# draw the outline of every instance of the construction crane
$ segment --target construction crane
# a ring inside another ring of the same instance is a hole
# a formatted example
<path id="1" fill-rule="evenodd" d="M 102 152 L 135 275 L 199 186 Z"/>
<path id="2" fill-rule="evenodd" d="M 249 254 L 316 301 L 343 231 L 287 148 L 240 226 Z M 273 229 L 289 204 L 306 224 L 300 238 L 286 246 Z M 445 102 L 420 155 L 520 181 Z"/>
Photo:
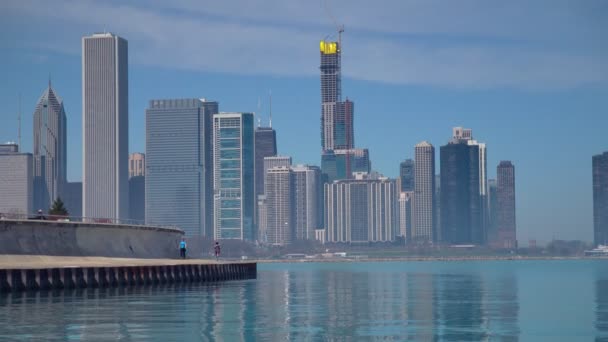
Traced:
<path id="1" fill-rule="evenodd" d="M 335 18 L 332 14 L 327 4 L 328 1 L 324 1 L 322 0 L 323 6 L 325 11 L 328 16 L 332 21 L 338 33 L 338 43 L 339 43 L 338 47 L 341 51 L 342 44 L 341 46 L 341 36 L 344 31 L 344 26 L 343 24 L 339 24 Z"/>

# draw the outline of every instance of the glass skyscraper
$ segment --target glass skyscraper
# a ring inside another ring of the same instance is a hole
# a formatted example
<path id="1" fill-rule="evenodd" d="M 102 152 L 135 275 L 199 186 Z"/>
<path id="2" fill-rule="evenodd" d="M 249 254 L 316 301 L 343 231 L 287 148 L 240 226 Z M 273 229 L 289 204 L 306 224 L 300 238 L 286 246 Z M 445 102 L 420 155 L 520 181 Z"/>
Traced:
<path id="1" fill-rule="evenodd" d="M 608 244 L 608 152 L 601 153 L 592 157 L 593 198 L 594 220 L 594 241 L 595 245 L 603 244 L 604 245 Z"/>
<path id="2" fill-rule="evenodd" d="M 157 224 L 176 225 L 185 231 L 188 236 L 199 236 L 212 234 L 213 207 L 212 176 L 213 170 L 212 117 L 218 110 L 218 103 L 195 98 L 193 99 L 170 99 L 150 101 L 146 114 L 146 142 L 145 211 L 146 223 Z"/>
<path id="3" fill-rule="evenodd" d="M 214 233 L 215 239 L 237 239 L 254 241 L 257 235 L 254 228 L 254 202 L 255 198 L 254 171 L 254 119 L 252 113 L 220 113 L 213 116 L 214 167 Z"/>
<path id="4" fill-rule="evenodd" d="M 49 80 L 49 85 L 38 101 L 34 114 L 34 125 L 33 129 L 34 145 L 33 161 L 34 165 L 33 175 L 34 179 L 34 208 L 46 211 L 58 197 L 64 197 L 63 191 L 67 181 L 67 142 L 66 115 L 62 100 L 58 97 Z"/>

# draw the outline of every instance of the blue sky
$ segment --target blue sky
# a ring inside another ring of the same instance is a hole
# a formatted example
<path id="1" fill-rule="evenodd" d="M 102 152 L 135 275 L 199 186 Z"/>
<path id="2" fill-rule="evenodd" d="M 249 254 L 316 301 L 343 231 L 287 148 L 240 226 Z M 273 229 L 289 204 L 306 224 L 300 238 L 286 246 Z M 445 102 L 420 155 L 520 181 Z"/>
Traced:
<path id="1" fill-rule="evenodd" d="M 145 151 L 144 110 L 152 98 L 203 97 L 219 101 L 221 111 L 254 111 L 267 118 L 269 89 L 273 95 L 273 126 L 277 129 L 279 153 L 293 156 L 295 162 L 319 164 L 320 143 L 319 62 L 318 41 L 335 32 L 334 20 L 345 25 L 343 40 L 343 94 L 355 102 L 355 145 L 370 148 L 373 168 L 391 177 L 397 176 L 399 161 L 412 156 L 415 143 L 428 139 L 438 149 L 449 140 L 452 126 L 470 127 L 476 139 L 487 143 L 489 176 L 494 178 L 499 160 L 512 160 L 516 167 L 518 238 L 524 246 L 532 237 L 541 242 L 555 238 L 592 240 L 591 155 L 608 150 L 608 2 L 599 0 L 477 1 L 394 0 L 378 1 L 231 0 L 215 1 L 188 0 L 160 1 L 45 1 L 1 1 L 0 6 L 0 99 L 4 105 L 0 115 L 0 141 L 17 140 L 18 95 L 22 94 L 23 128 L 23 150 L 32 151 L 32 112 L 51 75 L 54 88 L 63 99 L 68 118 L 68 176 L 72 181 L 81 179 L 81 36 L 105 30 L 121 35 L 129 41 L 129 78 L 130 152 Z"/>

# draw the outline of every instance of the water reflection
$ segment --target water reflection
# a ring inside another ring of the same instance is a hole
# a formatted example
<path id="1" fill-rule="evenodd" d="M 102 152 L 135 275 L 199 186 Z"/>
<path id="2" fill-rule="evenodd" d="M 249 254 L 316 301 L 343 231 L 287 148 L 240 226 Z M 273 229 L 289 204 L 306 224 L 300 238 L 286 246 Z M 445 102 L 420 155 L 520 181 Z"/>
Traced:
<path id="1" fill-rule="evenodd" d="M 601 278 L 596 280 L 595 284 L 596 300 L 596 322 L 595 326 L 598 332 L 596 339 L 596 341 L 604 341 L 608 340 L 608 278 Z"/>
<path id="2" fill-rule="evenodd" d="M 519 279 L 516 272 L 476 271 L 466 268 L 425 270 L 425 266 L 407 266 L 381 263 L 357 265 L 279 265 L 260 271 L 258 280 L 201 285 L 143 287 L 135 289 L 97 289 L 0 295 L 0 340 L 123 340 L 127 341 L 220 340 L 239 341 L 278 340 L 384 340 L 437 341 L 486 340 L 517 341 L 520 335 Z M 608 278 L 598 278 L 595 282 L 596 320 L 595 325 L 597 341 L 608 338 Z"/>

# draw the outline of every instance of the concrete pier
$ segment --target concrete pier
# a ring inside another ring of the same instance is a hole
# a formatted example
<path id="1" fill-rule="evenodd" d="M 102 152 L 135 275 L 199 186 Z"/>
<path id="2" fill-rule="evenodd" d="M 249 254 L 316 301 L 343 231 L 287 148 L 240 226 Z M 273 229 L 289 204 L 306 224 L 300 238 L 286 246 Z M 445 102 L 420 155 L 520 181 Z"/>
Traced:
<path id="1" fill-rule="evenodd" d="M 84 288 L 141 286 L 149 285 L 180 283 L 201 283 L 234 280 L 255 279 L 257 275 L 257 264 L 253 262 L 239 262 L 233 263 L 204 260 L 139 259 L 91 257 L 80 258 L 76 257 L 56 257 L 44 256 L 0 255 L 0 292 L 12 292 L 38 290 Z"/>

